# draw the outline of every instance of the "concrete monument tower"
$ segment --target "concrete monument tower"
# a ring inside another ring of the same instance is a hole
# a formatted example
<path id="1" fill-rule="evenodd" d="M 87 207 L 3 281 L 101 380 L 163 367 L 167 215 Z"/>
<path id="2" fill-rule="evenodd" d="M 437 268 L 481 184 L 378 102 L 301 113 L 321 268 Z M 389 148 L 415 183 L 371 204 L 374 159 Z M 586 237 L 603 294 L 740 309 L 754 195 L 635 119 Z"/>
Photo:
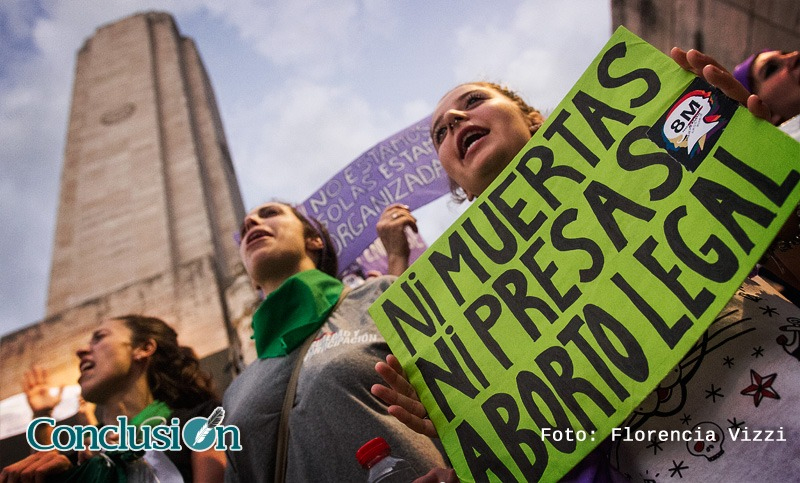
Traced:
<path id="1" fill-rule="evenodd" d="M 211 86 L 193 40 L 182 36 L 170 14 L 141 13 L 98 28 L 78 52 L 61 187 L 45 320 L 1 338 L 0 400 L 18 392 L 20 378 L 31 362 L 47 366 L 56 384 L 74 384 L 78 376 L 75 349 L 85 343 L 94 327 L 105 318 L 134 312 L 161 317 L 177 329 L 181 344 L 192 346 L 223 387 L 240 360 L 238 327 L 247 318 L 257 298 L 244 272 L 232 237 L 245 213 Z"/>
<path id="2" fill-rule="evenodd" d="M 171 17 L 161 12 L 136 15 L 99 29 L 78 54 L 61 189 L 47 307 L 48 316 L 147 279 L 162 275 L 171 277 L 176 290 L 182 265 L 209 257 L 222 286 L 235 274 L 239 255 L 232 238 L 244 211 L 211 87 L 192 39 L 181 37 Z"/>

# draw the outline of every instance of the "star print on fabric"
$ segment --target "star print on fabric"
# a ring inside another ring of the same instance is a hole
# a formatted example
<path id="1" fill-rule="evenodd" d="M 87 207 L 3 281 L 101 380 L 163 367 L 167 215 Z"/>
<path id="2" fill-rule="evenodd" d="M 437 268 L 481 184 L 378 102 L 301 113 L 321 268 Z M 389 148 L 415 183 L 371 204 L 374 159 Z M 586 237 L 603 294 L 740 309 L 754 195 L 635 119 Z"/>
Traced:
<path id="1" fill-rule="evenodd" d="M 758 307 L 763 311 L 762 315 L 766 315 L 770 317 L 771 318 L 773 314 L 778 315 L 778 313 L 776 309 L 771 307 L 767 305 L 763 307 Z"/>
<path id="2" fill-rule="evenodd" d="M 683 459 L 680 463 L 676 463 L 673 459 L 673 467 L 669 469 L 671 473 L 669 477 L 673 477 L 677 474 L 679 478 L 682 478 L 681 470 L 685 470 L 689 468 L 689 467 L 684 465 L 684 463 Z"/>
<path id="3" fill-rule="evenodd" d="M 715 388 L 713 383 L 710 390 L 706 390 L 706 399 L 711 398 L 712 398 L 712 402 L 715 404 L 717 396 L 721 398 L 725 396 L 720 392 L 722 388 Z"/>
<path id="4" fill-rule="evenodd" d="M 764 349 L 760 346 L 756 347 L 753 348 L 753 353 L 751 354 L 754 358 L 763 357 L 764 355 Z"/>
<path id="5" fill-rule="evenodd" d="M 730 368 L 734 365 L 734 361 L 733 363 L 734 358 L 729 356 L 726 356 L 724 359 L 723 364 Z"/>
<path id="6" fill-rule="evenodd" d="M 740 394 L 747 396 L 753 396 L 755 407 L 758 407 L 763 398 L 780 399 L 780 397 L 772 386 L 777 376 L 777 372 L 766 376 L 762 376 L 755 371 L 751 369 L 751 385 L 742 390 Z"/>
<path id="7" fill-rule="evenodd" d="M 743 425 L 745 424 L 745 421 L 739 421 L 734 417 L 732 421 L 730 419 L 726 420 L 730 423 L 729 429 L 738 429 Z"/>
<path id="8" fill-rule="evenodd" d="M 661 446 L 661 442 L 656 439 L 654 439 L 650 444 L 646 445 L 646 449 L 653 448 L 654 452 L 653 454 L 656 455 L 660 449 L 663 451 L 663 449 Z"/>
<path id="9" fill-rule="evenodd" d="M 691 417 L 691 416 L 684 413 L 684 416 L 681 418 L 680 419 L 683 425 L 689 425 L 692 418 Z"/>

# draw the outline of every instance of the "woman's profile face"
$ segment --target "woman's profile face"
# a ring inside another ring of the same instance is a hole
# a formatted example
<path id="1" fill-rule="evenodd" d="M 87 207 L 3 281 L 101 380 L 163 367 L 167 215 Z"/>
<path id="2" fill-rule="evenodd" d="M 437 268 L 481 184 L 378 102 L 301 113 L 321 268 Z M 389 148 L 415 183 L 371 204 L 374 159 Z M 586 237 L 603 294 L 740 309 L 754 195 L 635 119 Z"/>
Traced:
<path id="1" fill-rule="evenodd" d="M 753 90 L 770 109 L 773 114 L 777 114 L 781 120 L 786 120 L 800 114 L 800 54 L 796 51 L 792 52 L 770 51 L 758 55 L 752 64 Z"/>
<path id="2" fill-rule="evenodd" d="M 78 350 L 80 376 L 78 381 L 81 387 L 82 397 L 88 401 L 96 403 L 101 403 L 108 399 L 111 395 L 125 387 L 124 382 L 129 375 L 134 359 L 134 349 L 132 345 L 132 332 L 123 321 L 116 319 L 110 319 L 102 322 L 92 334 L 88 344 Z"/>
<path id="3" fill-rule="evenodd" d="M 531 138 L 531 125 L 516 103 L 493 88 L 474 84 L 464 84 L 450 91 L 441 99 L 434 112 L 432 119 L 431 135 L 440 160 L 446 172 L 466 193 L 469 200 L 479 195 L 487 188 Z"/>
<path id="4" fill-rule="evenodd" d="M 296 266 L 304 258 L 308 257 L 304 227 L 302 223 L 287 205 L 281 203 L 269 202 L 253 209 L 245 218 L 240 231 L 241 240 L 240 245 L 240 256 L 247 272 L 256 283 L 263 278 L 264 274 L 278 273 L 288 267 Z"/>

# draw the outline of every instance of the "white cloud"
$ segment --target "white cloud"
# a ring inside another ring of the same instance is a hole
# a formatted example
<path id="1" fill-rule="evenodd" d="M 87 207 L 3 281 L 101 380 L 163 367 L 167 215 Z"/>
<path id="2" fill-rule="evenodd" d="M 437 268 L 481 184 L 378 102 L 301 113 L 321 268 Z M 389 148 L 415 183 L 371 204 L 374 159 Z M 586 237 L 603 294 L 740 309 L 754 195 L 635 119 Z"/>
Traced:
<path id="1" fill-rule="evenodd" d="M 402 125 L 409 125 L 431 114 L 435 106 L 423 100 L 419 99 L 404 103 L 401 110 L 402 116 Z"/>
<path id="2" fill-rule="evenodd" d="M 593 58 L 610 35 L 610 19 L 607 6 L 588 0 L 567 2 L 548 0 L 537 2 L 524 2 L 508 17 L 488 19 L 484 24 L 468 24 L 459 29 L 457 39 L 459 56 L 455 63 L 456 76 L 464 82 L 477 79 L 506 83 L 531 103 L 542 109 L 555 107 Z"/>
<path id="3" fill-rule="evenodd" d="M 308 0 L 268 3 L 244 0 L 230 2 L 208 2 L 206 7 L 217 16 L 236 28 L 245 41 L 252 44 L 257 51 L 277 67 L 297 74 L 301 73 L 308 78 L 320 78 L 328 76 L 345 66 L 354 64 L 359 57 L 360 48 L 358 38 L 362 31 L 363 10 L 355 0 L 333 0 L 322 2 Z M 371 4 L 366 13 L 380 15 L 383 10 L 376 4 Z"/>
<path id="4" fill-rule="evenodd" d="M 24 43 L 29 38 L 30 24 L 37 14 L 39 8 L 36 3 L 29 0 L 7 0 L 2 11 L 3 28 L 2 36 L 8 38 L 12 43 L 17 44 Z"/>
<path id="5" fill-rule="evenodd" d="M 292 201 L 300 202 L 335 173 L 379 139 L 378 120 L 382 115 L 345 87 L 334 87 L 302 80 L 288 81 L 288 87 L 272 90 L 252 112 L 239 114 L 228 120 L 235 130 L 240 127 L 248 130 L 246 136 L 251 139 L 248 151 L 240 151 L 236 161 L 237 173 L 246 189 L 245 199 L 252 204 L 274 196 Z"/>

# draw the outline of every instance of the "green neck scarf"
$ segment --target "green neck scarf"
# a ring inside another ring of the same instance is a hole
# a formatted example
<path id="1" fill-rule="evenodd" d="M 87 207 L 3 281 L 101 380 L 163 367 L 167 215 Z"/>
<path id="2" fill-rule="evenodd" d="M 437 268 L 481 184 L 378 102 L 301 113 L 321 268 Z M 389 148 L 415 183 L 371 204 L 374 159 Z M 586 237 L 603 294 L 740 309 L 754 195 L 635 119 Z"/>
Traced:
<path id="1" fill-rule="evenodd" d="M 342 282 L 318 270 L 314 269 L 300 272 L 286 279 L 281 285 L 265 299 L 253 315 L 252 324 L 258 357 L 262 359 L 285 356 L 302 344 L 304 340 L 318 329 L 327 318 L 339 299 L 344 287 Z"/>
<path id="2" fill-rule="evenodd" d="M 137 428 L 143 425 L 154 426 L 161 424 L 167 424 L 172 411 L 166 403 L 156 399 L 147 406 L 139 413 L 130 420 L 129 424 L 137 427 Z"/>
<path id="3" fill-rule="evenodd" d="M 144 451 L 129 451 L 108 451 L 94 456 L 78 466 L 74 466 L 54 480 L 69 483 L 127 483 L 126 467 L 140 458 L 144 455 Z M 165 402 L 154 400 L 139 413 L 130 420 L 129 424 L 138 428 L 143 425 L 154 426 L 167 422 L 172 412 Z"/>

